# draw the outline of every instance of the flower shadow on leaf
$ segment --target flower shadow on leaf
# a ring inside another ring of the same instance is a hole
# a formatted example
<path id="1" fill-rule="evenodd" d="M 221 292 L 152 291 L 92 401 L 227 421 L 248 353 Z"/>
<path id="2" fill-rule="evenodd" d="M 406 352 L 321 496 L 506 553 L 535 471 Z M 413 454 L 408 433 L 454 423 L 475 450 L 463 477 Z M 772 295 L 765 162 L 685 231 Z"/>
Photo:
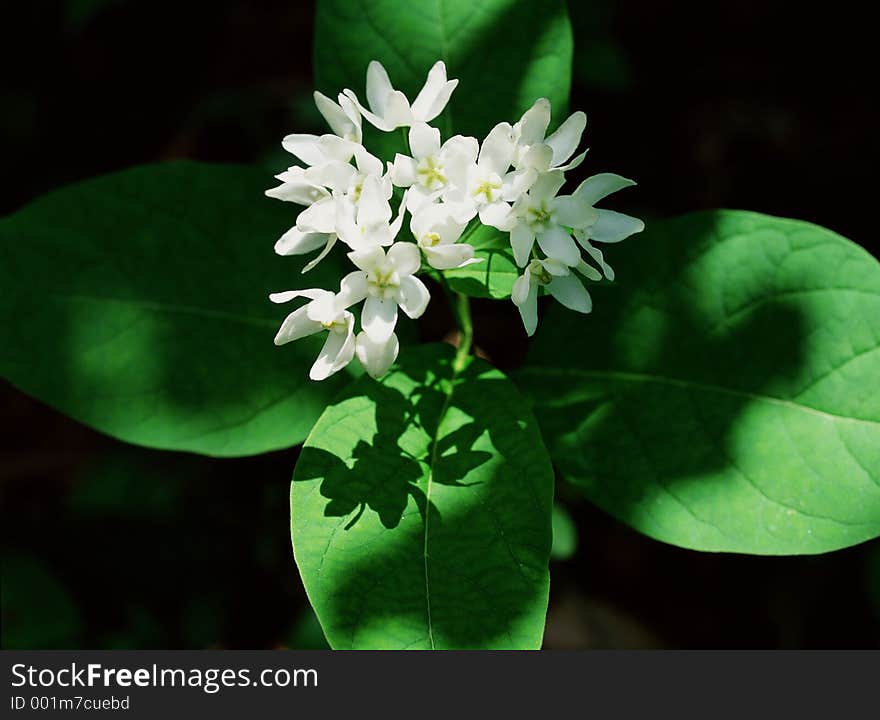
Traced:
<path id="1" fill-rule="evenodd" d="M 586 321 L 553 306 L 542 320 L 526 365 L 515 375 L 519 387 L 530 397 L 558 469 L 591 500 L 622 521 L 656 538 L 695 549 L 767 553 L 825 551 L 832 537 L 862 539 L 870 536 L 869 506 L 851 499 L 839 523 L 829 516 L 830 493 L 843 482 L 852 485 L 852 498 L 859 498 L 859 469 L 842 476 L 839 466 L 823 478 L 820 448 L 835 449 L 836 436 L 829 420 L 789 402 L 827 368 L 826 344 L 851 345 L 850 329 L 833 318 L 843 310 L 826 310 L 834 295 L 823 295 L 821 305 L 807 289 L 823 286 L 819 269 L 846 262 L 848 247 L 834 243 L 795 245 L 776 219 L 709 212 L 668 220 L 616 249 L 613 260 L 619 279 L 614 285 L 593 287 L 595 311 Z M 850 524 L 857 517 L 867 521 L 859 527 Z"/>
<path id="2" fill-rule="evenodd" d="M 327 636 L 334 647 L 539 647 L 548 590 L 548 562 L 551 539 L 552 471 L 536 425 L 514 386 L 498 371 L 475 359 L 459 376 L 451 370 L 452 349 L 446 346 L 429 345 L 410 349 L 396 370 L 380 383 L 364 379 L 326 411 L 299 458 L 292 489 L 293 536 L 297 562 Z"/>
<path id="3" fill-rule="evenodd" d="M 442 387 L 451 381 L 420 370 L 407 376 L 415 383 L 408 395 L 395 388 L 365 378 L 355 386 L 350 395 L 367 400 L 374 410 L 375 429 L 370 440 L 359 439 L 346 461 L 326 450 L 309 446 L 303 449 L 297 467 L 297 480 L 322 479 L 319 493 L 328 500 L 323 514 L 328 517 L 351 517 L 344 529 L 349 529 L 359 520 L 365 510 L 370 509 L 378 515 L 385 528 L 397 528 L 411 496 L 424 517 L 429 503 L 422 485 L 429 474 L 433 482 L 453 486 L 466 487 L 474 483 L 461 481 L 465 476 L 491 458 L 490 452 L 471 449 L 482 432 L 475 421 L 468 422 L 452 432 L 438 439 L 438 431 L 447 410 L 447 396 Z M 442 458 L 444 470 L 442 474 L 432 473 L 432 465 Z"/>

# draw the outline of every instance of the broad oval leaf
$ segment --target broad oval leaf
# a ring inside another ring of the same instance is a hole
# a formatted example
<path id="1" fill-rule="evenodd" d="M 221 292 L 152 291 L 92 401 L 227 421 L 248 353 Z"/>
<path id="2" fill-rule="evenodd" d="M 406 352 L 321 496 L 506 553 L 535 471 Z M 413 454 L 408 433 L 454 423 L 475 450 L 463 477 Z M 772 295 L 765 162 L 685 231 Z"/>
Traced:
<path id="1" fill-rule="evenodd" d="M 806 223 L 744 212 L 718 211 L 654 223 L 647 232 L 612 249 L 609 254 L 618 274 L 615 285 L 594 288 L 594 315 L 585 318 L 554 308 L 541 323 L 528 361 L 517 377 L 521 388 L 531 397 L 555 462 L 569 480 L 606 511 L 654 538 L 693 549 L 764 554 L 818 553 L 852 545 L 880 534 L 880 265 L 862 249 L 830 231 Z"/>
<path id="2" fill-rule="evenodd" d="M 498 121 L 514 122 L 538 97 L 547 97 L 552 103 L 555 125 L 564 119 L 569 96 L 573 47 L 572 31 L 563 0 L 524 3 L 520 0 L 447 0 L 435 3 L 402 3 L 397 0 L 318 0 L 315 37 L 315 69 L 318 88 L 333 97 L 345 87 L 353 89 L 365 103 L 364 90 L 367 64 L 374 59 L 384 63 L 393 85 L 414 100 L 431 66 L 439 59 L 446 62 L 449 77 L 460 81 L 445 112 L 445 119 L 434 121 L 446 137 L 459 133 L 483 138 Z"/>
<path id="3" fill-rule="evenodd" d="M 548 598 L 553 480 L 551 465 L 532 414 L 511 382 L 499 371 L 476 359 L 458 374 L 452 370 L 452 348 L 437 344 L 408 349 L 397 368 L 380 383 L 365 377 L 325 411 L 311 432 L 296 467 L 291 490 L 292 537 L 295 556 L 307 592 L 332 648 L 341 649 L 538 648 L 541 643 Z"/>
<path id="4" fill-rule="evenodd" d="M 332 289 L 342 272 L 321 266 L 303 279 L 296 258 L 280 258 L 273 253 L 273 242 L 295 221 L 296 209 L 261 196 L 272 178 L 259 168 L 181 163 L 140 167 L 77 184 L 54 192 L 0 221 L 4 259 L 0 267 L 0 323 L 4 331 L 0 347 L 0 372 L 17 387 L 80 421 L 117 438 L 141 445 L 227 456 L 257 453 L 301 443 L 329 398 L 347 381 L 342 375 L 320 384 L 308 380 L 308 370 L 320 347 L 320 338 L 309 338 L 280 348 L 273 345 L 273 336 L 290 307 L 270 304 L 268 292 L 310 286 Z"/>

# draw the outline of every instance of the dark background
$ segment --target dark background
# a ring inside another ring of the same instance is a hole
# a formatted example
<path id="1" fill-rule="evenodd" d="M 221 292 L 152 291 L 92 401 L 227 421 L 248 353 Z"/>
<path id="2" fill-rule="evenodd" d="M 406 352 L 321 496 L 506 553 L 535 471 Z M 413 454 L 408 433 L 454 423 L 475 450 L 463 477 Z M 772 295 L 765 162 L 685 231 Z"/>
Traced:
<path id="1" fill-rule="evenodd" d="M 321 647 L 323 639 L 308 606 L 289 549 L 287 492 L 296 450 L 252 458 L 221 461 L 127 447 L 68 420 L 4 384 L 0 386 L 0 468 L 3 538 L 3 647 L 174 648 Z M 589 167 L 612 170 L 640 181 L 625 210 L 648 218 L 711 207 L 744 208 L 813 221 L 839 232 L 878 255 L 874 171 L 879 155 L 876 44 L 873 22 L 844 2 L 811 9 L 803 4 L 741 0 L 698 4 L 599 0 L 570 4 L 576 43 L 572 108 L 588 112 Z M 4 182 L 0 213 L 12 212 L 35 197 L 60 185 L 131 165 L 172 158 L 265 163 L 268 178 L 287 164 L 278 142 L 287 132 L 323 131 L 312 101 L 312 4 L 291 2 L 74 0 L 4 4 L 2 23 Z M 580 546 L 573 558 L 553 563 L 547 648 L 683 647 L 758 648 L 880 647 L 880 542 L 819 556 L 779 558 L 702 554 L 657 543 L 623 526 L 560 488 L 558 492 L 577 522 Z M 510 307 L 477 303 L 477 343 L 498 365 L 514 366 L 524 347 L 509 345 L 517 321 Z M 450 321 L 440 310 L 423 319 L 423 338 L 443 337 Z"/>

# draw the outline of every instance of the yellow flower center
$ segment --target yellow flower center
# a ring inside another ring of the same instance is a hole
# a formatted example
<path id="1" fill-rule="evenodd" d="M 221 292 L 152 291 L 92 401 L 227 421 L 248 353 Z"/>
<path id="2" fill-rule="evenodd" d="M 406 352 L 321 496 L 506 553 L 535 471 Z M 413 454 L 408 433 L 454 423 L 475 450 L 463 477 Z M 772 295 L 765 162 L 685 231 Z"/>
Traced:
<path id="1" fill-rule="evenodd" d="M 486 203 L 490 203 L 494 201 L 496 192 L 501 189 L 501 183 L 490 179 L 486 179 L 479 183 L 473 191 L 473 195 L 476 199 L 482 197 Z"/>
<path id="2" fill-rule="evenodd" d="M 437 164 L 436 160 L 432 155 L 421 160 L 417 165 L 416 172 L 418 178 L 421 185 L 428 189 L 435 189 L 443 186 L 448 182 L 441 166 Z"/>

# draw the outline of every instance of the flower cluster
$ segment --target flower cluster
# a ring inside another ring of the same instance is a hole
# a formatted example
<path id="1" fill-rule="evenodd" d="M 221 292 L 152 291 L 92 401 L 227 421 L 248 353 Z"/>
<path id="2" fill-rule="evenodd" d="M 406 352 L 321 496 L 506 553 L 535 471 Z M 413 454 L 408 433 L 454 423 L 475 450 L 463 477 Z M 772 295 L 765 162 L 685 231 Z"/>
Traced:
<path id="1" fill-rule="evenodd" d="M 418 276 L 424 262 L 436 271 L 445 271 L 480 262 L 472 246 L 463 241 L 477 223 L 508 233 L 513 255 L 523 272 L 513 285 L 511 298 L 518 308 L 529 336 L 537 326 L 537 298 L 541 287 L 565 306 L 583 313 L 591 311 L 591 299 L 581 280 L 613 279 L 613 272 L 594 243 L 615 243 L 644 228 L 642 221 L 594 206 L 607 195 L 635 183 L 614 174 L 600 174 L 587 179 L 570 195 L 559 195 L 567 172 L 581 164 L 587 152 L 574 156 L 587 121 L 583 112 L 575 112 L 549 136 L 550 102 L 540 98 L 514 125 L 501 121 L 483 141 L 459 135 L 443 140 L 438 129 L 428 125 L 443 111 L 459 81 L 447 79 L 445 63 L 437 61 L 413 103 L 392 85 L 383 65 L 373 60 L 367 69 L 366 90 L 367 109 L 352 90 L 346 89 L 334 100 L 316 91 L 315 104 L 333 132 L 319 136 L 299 134 L 285 136 L 282 146 L 303 162 L 276 176 L 282 183 L 266 192 L 268 196 L 306 206 L 291 229 L 276 242 L 275 251 L 282 255 L 318 254 L 304 266 L 303 273 L 312 269 L 341 241 L 354 270 L 341 279 L 338 291 L 312 289 L 274 293 L 269 299 L 279 303 L 302 297 L 309 301 L 288 315 L 274 339 L 277 346 L 325 330 L 328 336 L 309 376 L 320 381 L 343 368 L 356 356 L 370 376 L 381 377 L 396 359 L 400 347 L 395 332 L 399 309 L 413 320 L 423 315 L 431 296 Z M 385 164 L 363 146 L 363 119 L 385 133 L 403 127 L 408 139 L 408 155 L 399 154 Z M 361 304 L 359 333 L 350 308 Z M 411 236 L 400 239 L 406 213 Z M 583 260 L 582 249 L 593 264 Z"/>

